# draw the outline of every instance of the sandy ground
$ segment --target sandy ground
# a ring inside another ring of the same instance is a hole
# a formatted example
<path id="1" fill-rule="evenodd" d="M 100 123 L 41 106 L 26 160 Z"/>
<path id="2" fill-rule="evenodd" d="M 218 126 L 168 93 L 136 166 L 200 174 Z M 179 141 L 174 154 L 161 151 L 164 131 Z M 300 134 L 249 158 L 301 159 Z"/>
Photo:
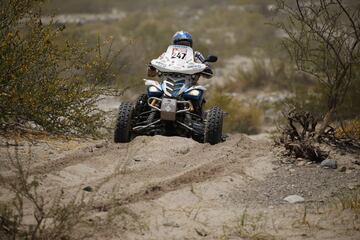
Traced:
<path id="1" fill-rule="evenodd" d="M 201 144 L 187 138 L 158 136 L 152 137 L 138 137 L 128 144 L 115 144 L 110 140 L 91 140 L 79 139 L 39 138 L 29 148 L 30 142 L 21 138 L 17 144 L 7 147 L 4 139 L 0 139 L 0 173 L 8 182 L 16 179 L 14 173 L 5 169 L 4 164 L 10 156 L 15 157 L 14 149 L 17 148 L 18 157 L 25 166 L 29 166 L 31 177 L 38 176 L 40 180 L 39 190 L 41 195 L 50 200 L 60 192 L 65 192 L 62 201 L 67 201 L 74 196 L 84 194 L 84 200 L 88 206 L 84 219 L 87 224 L 75 229 L 79 234 L 91 233 L 90 239 L 158 240 L 187 239 L 326 239 L 360 239 L 360 206 L 355 209 L 343 209 L 338 199 L 349 202 L 348 198 L 344 199 L 343 194 L 360 197 L 360 166 L 352 162 L 360 159 L 358 155 L 332 150 L 331 157 L 338 161 L 338 169 L 326 169 L 299 159 L 293 162 L 280 155 L 267 134 L 252 136 L 236 134 L 229 136 L 226 142 L 212 146 L 208 144 Z M 105 98 L 99 102 L 99 107 L 113 115 L 108 119 L 115 119 L 115 114 L 120 98 Z M 241 57 L 220 74 L 219 80 L 225 79 L 227 74 L 240 65 L 250 65 L 250 60 Z M 34 224 L 34 211 L 25 201 L 24 208 L 24 224 Z M 0 203 L 11 203 L 13 196 L 6 188 L 0 188 Z M 282 199 L 290 195 L 298 195 L 304 198 L 304 202 L 291 204 Z"/>
<path id="2" fill-rule="evenodd" d="M 356 192 L 360 184 L 360 173 L 359 166 L 350 162 L 359 157 L 355 155 L 333 152 L 332 157 L 338 160 L 339 167 L 346 166 L 346 171 L 324 169 L 315 164 L 298 161 L 294 163 L 281 163 L 286 161 L 276 155 L 271 142 L 265 135 L 249 136 L 239 134 L 230 136 L 226 142 L 213 146 L 206 144 L 201 144 L 185 138 L 156 136 L 152 137 L 138 137 L 128 144 L 116 144 L 103 140 L 96 141 L 74 140 L 67 141 L 56 139 L 39 141 L 31 149 L 31 173 L 42 177 L 40 191 L 44 196 L 51 196 L 62 189 L 69 198 L 79 191 L 84 192 L 91 207 L 86 216 L 88 222 L 104 221 L 111 215 L 114 221 L 106 227 L 93 234 L 92 239 L 355 239 L 360 239 L 360 230 L 359 210 L 344 210 L 336 204 L 336 196 L 341 193 Z M 285 202 L 283 198 L 294 193 L 306 199 L 303 203 L 292 204 Z M 21 142 L 18 146 L 20 157 L 25 159 L 29 154 L 26 142 Z M 11 196 L 5 188 L 0 190 L 0 202 L 11 201 Z M 0 154 L 2 161 L 7 158 L 6 147 L 2 144 Z M 13 175 L 0 166 L 1 173 L 10 181 Z M 31 209 L 25 209 L 26 220 L 31 223 L 32 213 Z M 80 190 L 86 187 L 91 187 L 91 193 Z"/>

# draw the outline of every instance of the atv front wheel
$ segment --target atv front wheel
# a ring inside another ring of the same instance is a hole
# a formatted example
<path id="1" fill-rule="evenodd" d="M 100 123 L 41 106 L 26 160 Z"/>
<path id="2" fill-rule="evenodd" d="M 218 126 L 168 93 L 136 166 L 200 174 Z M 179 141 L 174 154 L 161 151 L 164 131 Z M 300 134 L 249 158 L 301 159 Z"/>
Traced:
<path id="1" fill-rule="evenodd" d="M 131 126 L 133 111 L 133 105 L 134 104 L 127 102 L 120 104 L 119 111 L 114 134 L 114 142 L 117 143 L 126 143 L 131 141 Z"/>
<path id="2" fill-rule="evenodd" d="M 206 115 L 205 134 L 204 132 L 205 138 L 205 143 L 207 142 L 213 145 L 218 143 L 222 141 L 222 130 L 223 126 L 224 112 L 218 107 L 213 107 L 208 110 L 208 111 Z"/>

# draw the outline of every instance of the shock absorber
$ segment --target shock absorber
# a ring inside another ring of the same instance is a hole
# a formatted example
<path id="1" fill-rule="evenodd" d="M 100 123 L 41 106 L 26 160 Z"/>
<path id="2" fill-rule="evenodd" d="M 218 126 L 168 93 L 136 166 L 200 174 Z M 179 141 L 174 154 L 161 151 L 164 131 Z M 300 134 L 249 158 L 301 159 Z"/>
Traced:
<path id="1" fill-rule="evenodd" d="M 153 122 L 153 121 L 155 117 L 156 112 L 155 114 L 155 112 L 151 112 L 147 118 L 147 122 L 148 124 L 152 122 Z M 153 99 L 150 103 L 149 101 L 149 105 L 154 106 L 157 104 L 157 100 L 155 99 Z"/>

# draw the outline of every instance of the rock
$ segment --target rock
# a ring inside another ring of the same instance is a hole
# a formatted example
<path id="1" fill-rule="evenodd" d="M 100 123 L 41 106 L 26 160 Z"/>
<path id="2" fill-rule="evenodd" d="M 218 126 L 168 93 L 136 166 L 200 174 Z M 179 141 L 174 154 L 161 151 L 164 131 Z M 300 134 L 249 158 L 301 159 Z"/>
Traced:
<path id="1" fill-rule="evenodd" d="M 346 168 L 347 167 L 343 166 L 339 169 L 339 172 L 346 172 Z"/>
<path id="2" fill-rule="evenodd" d="M 337 164 L 336 160 L 330 159 L 326 159 L 322 161 L 320 165 L 321 167 L 326 168 L 336 169 L 337 168 Z"/>
<path id="3" fill-rule="evenodd" d="M 205 237 L 209 234 L 208 233 L 205 229 L 201 228 L 195 228 L 196 233 L 200 236 Z"/>
<path id="4" fill-rule="evenodd" d="M 94 191 L 93 190 L 92 187 L 88 186 L 82 189 L 85 191 L 90 192 Z"/>
<path id="5" fill-rule="evenodd" d="M 105 144 L 103 143 L 99 143 L 95 145 L 96 148 L 100 148 L 104 147 Z"/>
<path id="6" fill-rule="evenodd" d="M 306 200 L 302 197 L 297 195 L 290 195 L 286 197 L 282 200 L 286 201 L 290 203 L 300 203 L 305 201 Z"/>
<path id="7" fill-rule="evenodd" d="M 181 148 L 177 150 L 177 153 L 184 155 L 190 152 L 190 148 L 187 146 L 182 148 Z"/>
<path id="8" fill-rule="evenodd" d="M 307 163 L 304 161 L 299 161 L 297 164 L 297 166 L 303 166 Z"/>
<path id="9" fill-rule="evenodd" d="M 291 173 L 296 171 L 294 170 L 296 169 L 289 169 L 289 173 L 290 171 Z"/>

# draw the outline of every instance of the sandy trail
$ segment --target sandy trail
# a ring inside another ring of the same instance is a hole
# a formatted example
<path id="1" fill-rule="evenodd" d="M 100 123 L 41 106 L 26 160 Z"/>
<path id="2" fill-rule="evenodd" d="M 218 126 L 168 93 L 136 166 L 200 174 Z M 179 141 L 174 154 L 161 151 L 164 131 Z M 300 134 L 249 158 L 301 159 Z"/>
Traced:
<path id="1" fill-rule="evenodd" d="M 252 236 L 266 233 L 267 239 L 273 236 L 290 239 L 359 239 L 360 235 L 357 230 L 360 225 L 357 213 L 328 212 L 337 216 L 344 215 L 338 223 L 319 218 L 315 211 L 314 203 L 324 206 L 326 201 L 335 193 L 346 188 L 350 183 L 358 187 L 360 176 L 360 171 L 356 169 L 347 173 L 319 168 L 315 165 L 299 167 L 286 165 L 281 165 L 274 153 L 271 141 L 262 135 L 250 137 L 241 134 L 231 135 L 227 141 L 218 145 L 200 144 L 192 140 L 178 137 L 138 137 L 128 144 L 115 144 L 108 141 L 80 141 L 40 143 L 32 149 L 34 164 L 31 173 L 43 176 L 40 191 L 49 196 L 63 189 L 69 197 L 85 187 L 91 187 L 92 192 L 85 192 L 86 199 L 91 199 L 91 209 L 88 216 L 89 221 L 105 221 L 110 215 L 115 219 L 111 225 L 94 235 L 93 239 L 248 239 Z M 301 194 L 306 200 L 305 204 L 288 205 L 281 199 L 290 194 Z M 304 213 L 304 205 L 308 208 L 309 221 L 316 226 L 311 228 L 298 221 Z M 0 194 L 0 200 L 5 201 L 9 196 L 2 190 Z M 26 154 L 26 146 L 19 146 L 19 150 Z M 342 156 L 346 163 L 352 156 Z M 353 228 L 347 227 L 349 222 L 353 222 Z M 3 158 L 5 151 L 0 151 Z M 30 218 L 31 212 L 26 211 Z M 239 227 L 240 221 L 244 224 Z"/>
<path id="2" fill-rule="evenodd" d="M 115 188 L 120 189 L 116 197 L 118 204 L 135 202 L 140 200 L 158 197 L 165 193 L 185 186 L 192 183 L 203 182 L 210 179 L 228 175 L 234 172 L 244 172 L 247 168 L 245 176 L 252 176 L 261 177 L 262 170 L 252 166 L 253 162 L 249 159 L 263 159 L 265 154 L 264 146 L 257 147 L 260 151 L 254 151 L 255 144 L 252 140 L 244 136 L 239 135 L 230 139 L 225 143 L 214 146 L 200 144 L 194 141 L 177 137 L 166 138 L 161 136 L 149 137 L 139 137 L 130 143 L 121 145 L 113 144 L 108 144 L 102 148 L 94 150 L 90 148 L 84 149 L 35 168 L 34 173 L 46 173 L 46 190 L 53 188 L 75 189 L 84 186 L 90 186 L 96 189 L 98 193 L 97 202 L 106 205 L 107 197 L 115 197 L 108 194 Z M 272 165 L 264 165 L 270 169 Z"/>

